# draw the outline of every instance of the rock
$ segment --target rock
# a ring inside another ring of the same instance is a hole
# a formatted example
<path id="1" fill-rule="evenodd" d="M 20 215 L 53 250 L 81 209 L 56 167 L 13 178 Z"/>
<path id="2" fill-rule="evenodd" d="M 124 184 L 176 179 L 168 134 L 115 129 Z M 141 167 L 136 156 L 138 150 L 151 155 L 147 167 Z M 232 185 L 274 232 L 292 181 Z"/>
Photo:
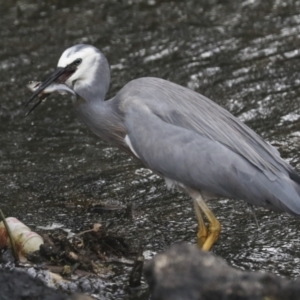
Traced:
<path id="1" fill-rule="evenodd" d="M 10 271 L 2 269 L 0 269 L 0 300 L 22 300 L 26 299 L 43 300 L 93 300 L 89 296 L 83 295 L 78 294 L 70 296 L 46 286 L 40 279 L 34 278 L 26 273 L 14 270 Z"/>
<path id="2" fill-rule="evenodd" d="M 292 300 L 300 299 L 300 281 L 291 281 L 271 274 L 258 272 L 250 272 L 238 270 L 229 266 L 223 259 L 216 257 L 213 253 L 200 250 L 196 245 L 178 244 L 173 246 L 164 253 L 159 254 L 145 265 L 145 276 L 150 287 L 151 297 L 152 300 L 219 300 Z"/>

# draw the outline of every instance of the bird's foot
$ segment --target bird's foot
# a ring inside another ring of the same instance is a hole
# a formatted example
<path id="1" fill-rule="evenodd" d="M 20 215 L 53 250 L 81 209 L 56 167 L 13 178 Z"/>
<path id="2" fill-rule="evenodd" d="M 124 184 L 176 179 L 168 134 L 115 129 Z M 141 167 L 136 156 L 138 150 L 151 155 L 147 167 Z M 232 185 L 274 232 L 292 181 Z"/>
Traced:
<path id="1" fill-rule="evenodd" d="M 218 240 L 220 234 L 221 228 L 221 223 L 216 219 L 212 222 L 210 223 L 208 232 L 207 237 L 203 244 L 202 243 L 201 249 L 205 251 L 209 251 L 217 240 Z M 199 239 L 198 235 L 200 231 L 199 231 L 197 235 L 198 239 L 198 246 L 199 244 Z"/>
<path id="2" fill-rule="evenodd" d="M 197 235 L 197 244 L 202 250 L 203 245 L 204 245 L 206 240 L 207 240 L 208 235 L 208 231 L 206 226 L 204 225 L 206 224 L 201 224 L 201 227 L 199 223 L 199 229 Z"/>

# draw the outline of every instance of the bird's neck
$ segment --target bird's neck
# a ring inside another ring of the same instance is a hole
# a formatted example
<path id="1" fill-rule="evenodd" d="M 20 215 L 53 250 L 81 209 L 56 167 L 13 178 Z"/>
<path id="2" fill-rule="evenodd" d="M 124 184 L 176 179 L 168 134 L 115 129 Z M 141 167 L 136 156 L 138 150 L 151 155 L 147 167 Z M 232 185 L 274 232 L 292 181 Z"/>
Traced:
<path id="1" fill-rule="evenodd" d="M 98 101 L 104 102 L 105 97 L 108 89 L 109 83 L 107 87 L 107 85 L 99 82 L 99 84 L 90 84 L 83 82 L 78 82 L 80 83 L 75 82 L 74 89 L 79 96 L 87 102 L 100 102 Z"/>
<path id="2" fill-rule="evenodd" d="M 104 101 L 105 97 L 110 85 L 110 72 L 108 63 L 103 63 L 100 67 L 96 69 L 95 73 L 91 73 L 89 77 L 75 82 L 73 89 L 74 89 L 77 94 L 88 102 L 95 102 Z"/>
<path id="3" fill-rule="evenodd" d="M 117 145 L 123 141 L 125 135 L 124 130 L 123 122 L 121 118 L 115 111 L 115 104 L 113 99 L 106 101 L 87 101 L 79 97 L 75 105 L 75 109 L 80 120 L 87 125 L 90 129 L 92 131 L 106 142 L 111 143 Z"/>

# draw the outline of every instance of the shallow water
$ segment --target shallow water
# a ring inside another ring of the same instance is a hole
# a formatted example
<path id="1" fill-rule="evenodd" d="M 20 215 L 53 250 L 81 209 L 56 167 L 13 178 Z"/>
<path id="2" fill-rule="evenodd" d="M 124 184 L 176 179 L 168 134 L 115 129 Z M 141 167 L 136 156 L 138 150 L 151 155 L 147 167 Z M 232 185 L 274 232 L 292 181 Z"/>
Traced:
<path id="1" fill-rule="evenodd" d="M 76 231 L 95 221 L 110 225 L 111 232 L 123 236 L 136 249 L 141 245 L 152 253 L 162 250 L 174 242 L 185 241 L 194 243 L 197 225 L 191 201 L 181 193 L 166 191 L 163 181 L 121 152 L 103 143 L 76 120 L 69 97 L 53 96 L 26 118 L 23 104 L 30 94 L 25 87 L 28 81 L 44 79 L 55 67 L 58 59 L 64 49 L 76 43 L 91 43 L 102 49 L 112 65 L 112 85 L 108 96 L 112 96 L 129 80 L 143 76 L 158 76 L 191 88 L 209 97 L 227 109 L 278 148 L 281 153 L 296 169 L 300 170 L 299 142 L 300 130 L 299 88 L 300 48 L 300 1 L 257 0 L 235 1 L 201 1 L 197 0 L 179 1 L 138 0 L 110 1 L 10 1 L 0 0 L 0 84 L 1 98 L 0 121 L 0 175 L 1 207 L 7 216 L 13 215 L 32 227 L 43 226 L 56 222 Z M 225 200 L 211 202 L 210 206 L 223 224 L 223 232 L 213 251 L 234 266 L 249 270 L 263 270 L 291 278 L 299 277 L 300 220 L 255 207 L 260 229 L 256 227 L 253 215 L 244 202 Z M 122 299 L 137 299 L 137 294 L 125 290 L 128 268 L 124 267 L 111 279 L 116 284 L 105 292 L 109 298 L 110 292 Z M 115 212 L 97 214 L 86 211 L 88 204 L 99 200 L 131 208 L 131 213 Z"/>

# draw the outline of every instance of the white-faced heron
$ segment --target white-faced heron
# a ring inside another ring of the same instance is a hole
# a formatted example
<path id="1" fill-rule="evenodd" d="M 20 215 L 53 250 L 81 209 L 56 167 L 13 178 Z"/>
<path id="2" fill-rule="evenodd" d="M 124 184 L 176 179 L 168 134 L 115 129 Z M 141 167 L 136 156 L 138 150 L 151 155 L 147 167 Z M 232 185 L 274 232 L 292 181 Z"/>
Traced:
<path id="1" fill-rule="evenodd" d="M 110 86 L 110 67 L 103 53 L 93 46 L 80 44 L 65 50 L 59 60 L 57 69 L 48 79 L 38 86 L 27 104 L 51 85 L 51 91 L 55 90 L 55 82 L 59 91 L 68 91 L 77 97 L 75 108 L 81 120 L 101 139 L 118 147 L 141 161 L 149 168 L 164 178 L 168 186 L 176 186 L 188 193 L 193 200 L 199 224 L 198 245 L 208 251 L 219 237 L 221 227 L 219 222 L 206 204 L 205 200 L 222 197 L 245 200 L 250 204 L 261 206 L 277 211 L 287 212 L 293 215 L 300 216 L 300 177 L 292 167 L 281 158 L 278 151 L 226 110 L 204 96 L 189 89 L 163 79 L 147 77 L 133 80 L 126 84 L 112 99 L 105 101 L 105 96 Z M 208 218 L 209 226 L 205 225 L 201 211 Z M 42 101 L 40 99 L 33 108 Z M 65 84 L 64 89 L 60 84 Z"/>

